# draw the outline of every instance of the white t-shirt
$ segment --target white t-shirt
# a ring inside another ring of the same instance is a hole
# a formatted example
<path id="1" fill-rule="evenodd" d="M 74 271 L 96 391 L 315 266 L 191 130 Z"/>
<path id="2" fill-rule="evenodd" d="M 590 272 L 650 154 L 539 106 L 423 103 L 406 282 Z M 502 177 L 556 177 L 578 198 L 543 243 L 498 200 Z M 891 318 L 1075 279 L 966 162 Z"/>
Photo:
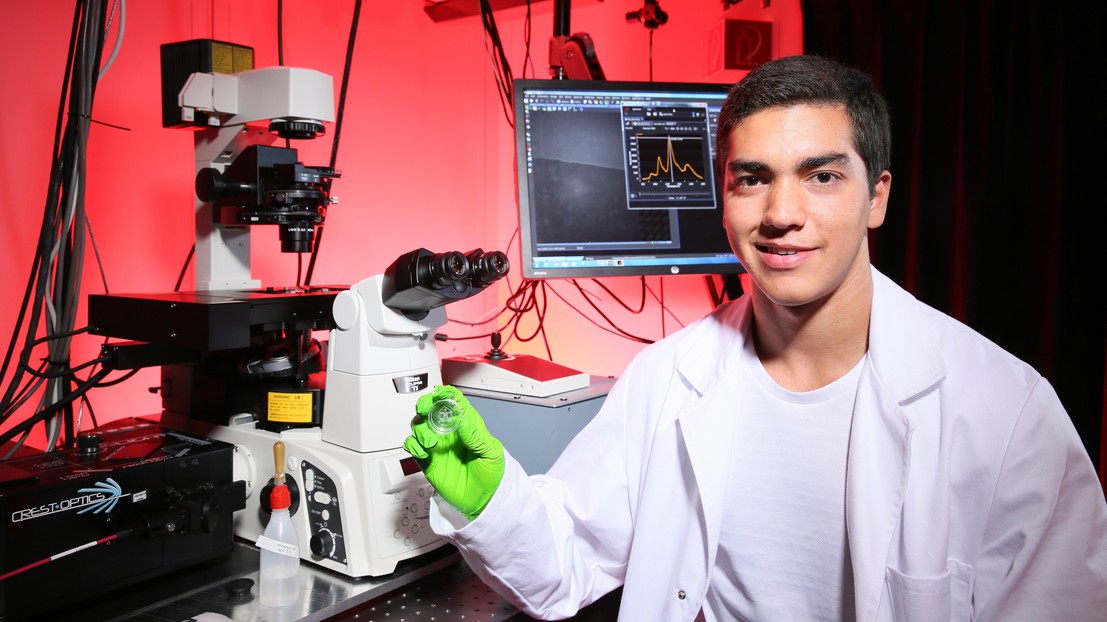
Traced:
<path id="1" fill-rule="evenodd" d="M 855 397 L 866 356 L 847 374 L 821 389 L 799 393 L 783 389 L 772 380 L 749 345 L 742 361 L 755 380 L 730 415 L 738 418 L 732 444 L 730 490 L 718 491 L 726 496 L 725 515 L 716 562 L 703 608 L 706 620 L 735 621 L 778 621 L 841 620 L 854 618 L 853 583 L 845 523 L 845 482 L 848 445 Z"/>

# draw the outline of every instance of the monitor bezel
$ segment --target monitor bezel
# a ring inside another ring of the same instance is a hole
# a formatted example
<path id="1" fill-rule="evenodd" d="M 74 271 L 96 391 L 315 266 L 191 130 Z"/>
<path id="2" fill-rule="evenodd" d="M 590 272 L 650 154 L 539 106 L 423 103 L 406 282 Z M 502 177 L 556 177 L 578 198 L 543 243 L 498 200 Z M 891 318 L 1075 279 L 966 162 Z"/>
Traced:
<path id="1" fill-rule="evenodd" d="M 746 272 L 737 259 L 726 263 L 703 263 L 636 266 L 576 266 L 554 267 L 536 271 L 533 265 L 535 254 L 531 217 L 530 190 L 526 167 L 525 113 L 523 99 L 528 91 L 536 89 L 579 91 L 600 90 L 614 92 L 645 92 L 714 93 L 726 95 L 732 85 L 720 83 L 700 82 L 596 81 L 591 80 L 517 79 L 513 81 L 513 107 L 515 143 L 516 197 L 519 220 L 520 254 L 523 278 L 531 280 L 625 276 L 734 275 Z M 721 180 L 716 179 L 716 188 L 719 193 Z M 715 176 L 715 168 L 712 162 L 711 173 Z M 719 226 L 723 227 L 720 213 Z"/>

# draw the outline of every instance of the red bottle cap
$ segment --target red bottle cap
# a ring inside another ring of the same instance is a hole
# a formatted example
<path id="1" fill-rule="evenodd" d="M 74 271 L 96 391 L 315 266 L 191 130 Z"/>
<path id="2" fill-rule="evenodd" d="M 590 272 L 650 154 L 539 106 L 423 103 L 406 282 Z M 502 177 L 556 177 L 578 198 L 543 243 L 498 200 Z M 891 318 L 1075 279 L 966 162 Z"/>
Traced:
<path id="1" fill-rule="evenodd" d="M 271 510 L 286 509 L 290 507 L 290 494 L 287 485 L 280 485 L 274 486 L 270 494 L 270 506 Z"/>

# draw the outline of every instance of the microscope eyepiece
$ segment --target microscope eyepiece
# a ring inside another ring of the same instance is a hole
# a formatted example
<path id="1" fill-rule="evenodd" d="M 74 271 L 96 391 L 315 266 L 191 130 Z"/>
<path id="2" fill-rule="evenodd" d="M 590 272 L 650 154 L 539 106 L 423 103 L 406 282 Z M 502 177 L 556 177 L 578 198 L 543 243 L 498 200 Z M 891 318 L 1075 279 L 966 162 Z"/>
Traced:
<path id="1" fill-rule="evenodd" d="M 470 265 L 471 281 L 475 287 L 483 288 L 506 276 L 509 271 L 509 262 L 506 254 L 501 251 L 492 251 L 486 253 L 478 249 L 470 252 L 467 256 Z"/>
<path id="2" fill-rule="evenodd" d="M 423 277 L 419 279 L 423 285 L 432 287 L 434 289 L 450 286 L 465 279 L 469 276 L 470 267 L 469 260 L 461 253 L 457 251 L 452 251 L 432 255 L 427 263 L 427 272 L 431 282 L 427 282 Z"/>

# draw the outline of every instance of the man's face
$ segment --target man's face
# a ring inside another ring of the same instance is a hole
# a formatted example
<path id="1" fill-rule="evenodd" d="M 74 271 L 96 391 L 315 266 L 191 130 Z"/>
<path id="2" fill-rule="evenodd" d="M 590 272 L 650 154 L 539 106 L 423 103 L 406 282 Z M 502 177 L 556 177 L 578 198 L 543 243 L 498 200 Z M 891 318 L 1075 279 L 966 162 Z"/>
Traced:
<path id="1" fill-rule="evenodd" d="M 852 141 L 851 126 L 843 106 L 798 106 L 763 110 L 742 121 L 730 134 L 728 160 L 725 164 L 724 221 L 731 246 L 751 276 L 756 288 L 776 304 L 792 307 L 824 302 L 844 286 L 868 280 L 867 231 L 883 222 L 891 177 L 886 170 L 877 181 L 874 194 L 870 194 L 865 166 Z"/>

